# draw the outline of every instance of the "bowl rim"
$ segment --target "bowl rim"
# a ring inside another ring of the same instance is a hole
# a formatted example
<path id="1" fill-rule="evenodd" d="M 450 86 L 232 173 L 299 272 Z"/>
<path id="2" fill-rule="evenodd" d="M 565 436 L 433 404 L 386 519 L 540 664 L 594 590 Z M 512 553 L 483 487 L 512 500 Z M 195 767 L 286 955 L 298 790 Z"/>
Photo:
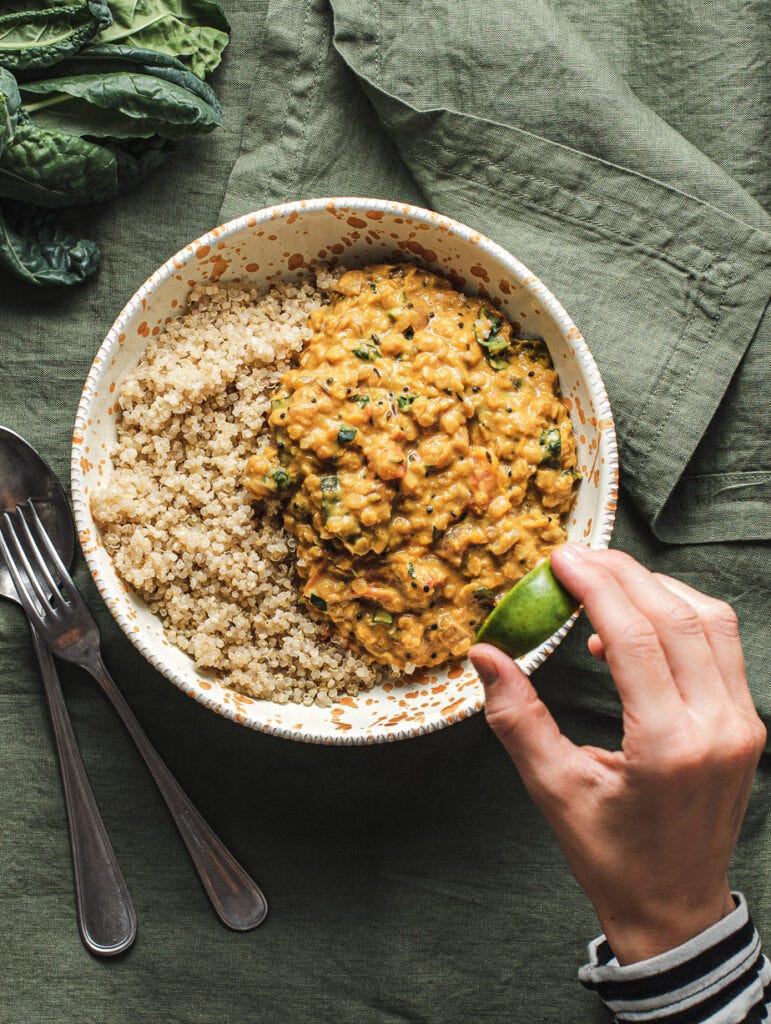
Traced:
<path id="1" fill-rule="evenodd" d="M 507 250 L 481 232 L 443 214 L 407 203 L 377 198 L 340 196 L 296 200 L 249 212 L 209 230 L 180 249 L 151 274 L 126 302 L 105 336 L 91 364 L 77 408 L 71 450 L 71 492 L 75 522 L 86 563 L 103 600 L 127 638 L 156 670 L 186 694 L 216 713 L 255 730 L 299 742 L 329 745 L 368 745 L 406 739 L 438 731 L 482 710 L 485 698 L 471 689 L 451 716 L 441 715 L 431 722 L 392 727 L 387 732 L 323 735 L 256 720 L 250 709 L 236 709 L 196 688 L 193 692 L 131 625 L 118 600 L 119 579 L 113 568 L 112 577 L 106 579 L 86 538 L 93 525 L 85 484 L 78 439 L 88 429 L 91 405 L 99 382 L 110 368 L 110 358 L 128 320 L 161 284 L 193 258 L 198 247 L 211 246 L 236 233 L 275 220 L 322 210 L 379 210 L 442 227 L 500 262 L 521 286 L 533 293 L 559 324 L 566 343 L 572 348 L 595 399 L 597 418 L 602 418 L 604 427 L 605 488 L 600 494 L 598 517 L 592 537 L 592 548 L 608 548 L 611 537 L 618 495 L 618 447 L 613 416 L 605 385 L 589 346 L 559 301 L 535 274 Z M 536 649 L 517 661 L 528 675 L 545 661 L 573 626 L 580 613 L 580 608 L 565 624 Z M 255 708 L 268 702 L 253 698 Z"/>

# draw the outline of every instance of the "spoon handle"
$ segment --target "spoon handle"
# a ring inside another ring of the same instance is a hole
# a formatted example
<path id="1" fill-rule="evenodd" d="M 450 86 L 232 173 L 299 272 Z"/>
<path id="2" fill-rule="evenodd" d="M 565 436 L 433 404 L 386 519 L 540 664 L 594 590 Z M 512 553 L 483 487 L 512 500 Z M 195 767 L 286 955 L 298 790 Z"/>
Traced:
<path id="1" fill-rule="evenodd" d="M 94 657 L 78 661 L 96 680 L 112 703 L 135 743 L 163 797 L 214 909 L 224 924 L 233 930 L 244 931 L 257 927 L 267 916 L 267 903 L 261 890 L 218 838 L 184 792 L 148 738 L 97 652 Z"/>
<path id="2" fill-rule="evenodd" d="M 53 659 L 35 627 L 30 623 L 33 643 L 44 684 L 59 762 L 68 819 L 78 925 L 84 945 L 96 956 L 111 956 L 121 953 L 132 945 L 136 937 L 137 923 L 134 908 L 93 794 L 77 744 Z"/>

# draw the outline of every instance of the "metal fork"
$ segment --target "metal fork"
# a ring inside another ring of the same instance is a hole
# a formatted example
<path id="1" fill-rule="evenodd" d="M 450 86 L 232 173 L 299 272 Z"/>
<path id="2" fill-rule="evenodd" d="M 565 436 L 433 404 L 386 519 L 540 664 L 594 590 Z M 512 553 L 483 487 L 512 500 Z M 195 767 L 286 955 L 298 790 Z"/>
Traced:
<path id="1" fill-rule="evenodd" d="M 5 512 L 0 523 L 0 548 L 25 610 L 54 655 L 78 665 L 90 673 L 111 701 L 133 739 L 164 799 L 215 910 L 224 924 L 235 930 L 244 931 L 260 925 L 267 913 L 267 903 L 260 889 L 217 837 L 183 791 L 151 743 L 104 665 L 100 650 L 100 634 L 97 624 L 56 551 L 32 503 L 28 501 L 13 512 Z"/>

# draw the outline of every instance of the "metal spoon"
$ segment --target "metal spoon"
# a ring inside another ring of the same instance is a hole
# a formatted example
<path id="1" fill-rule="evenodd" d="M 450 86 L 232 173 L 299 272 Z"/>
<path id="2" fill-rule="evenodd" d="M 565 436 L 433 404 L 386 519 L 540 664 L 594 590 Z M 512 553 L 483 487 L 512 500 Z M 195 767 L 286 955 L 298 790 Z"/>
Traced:
<path id="1" fill-rule="evenodd" d="M 137 926 L 135 911 L 91 789 L 78 748 L 52 656 L 34 627 L 30 624 L 33 643 L 44 684 L 60 766 L 71 845 L 78 925 L 85 946 L 95 955 L 110 956 L 123 952 L 135 941 Z M 71 513 L 64 493 L 53 471 L 36 451 L 21 437 L 10 429 L 0 426 L 0 511 L 11 511 L 30 496 L 64 563 L 69 566 L 73 559 L 75 537 Z M 0 595 L 21 604 L 6 565 L 0 557 Z"/>

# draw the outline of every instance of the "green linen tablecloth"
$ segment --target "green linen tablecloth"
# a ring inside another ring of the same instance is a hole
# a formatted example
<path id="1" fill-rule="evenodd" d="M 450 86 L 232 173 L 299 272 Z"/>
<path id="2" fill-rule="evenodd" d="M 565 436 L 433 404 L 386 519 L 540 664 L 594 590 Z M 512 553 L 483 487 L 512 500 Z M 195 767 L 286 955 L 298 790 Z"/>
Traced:
<path id="1" fill-rule="evenodd" d="M 688 0 L 415 0 L 231 0 L 233 40 L 216 82 L 226 111 L 226 130 L 186 146 L 142 187 L 108 205 L 77 214 L 105 251 L 100 275 L 79 289 L 39 291 L 0 279 L 0 420 L 30 438 L 66 479 L 70 432 L 80 388 L 97 346 L 123 303 L 151 270 L 190 239 L 229 217 L 278 201 L 320 195 L 380 196 L 424 204 L 475 226 L 515 253 L 556 293 L 584 332 L 607 383 L 620 434 L 623 490 L 614 542 L 648 564 L 732 602 L 739 613 L 754 697 L 768 723 L 771 706 L 766 670 L 771 479 L 766 369 L 769 331 L 768 7 L 758 2 L 693 3 Z M 4 603 L 0 613 L 0 1023 L 11 1024 L 138 1024 L 555 1022 L 585 1024 L 605 1017 L 574 977 L 597 923 L 542 820 L 480 716 L 430 737 L 377 748 L 306 747 L 247 731 L 193 704 L 144 663 L 103 609 L 80 561 L 78 573 L 104 628 L 106 658 L 148 733 L 198 806 L 267 891 L 272 915 L 260 930 L 239 936 L 218 925 L 151 781 L 106 702 L 76 669 L 61 669 L 84 759 L 136 905 L 141 929 L 134 949 L 115 963 L 89 959 L 77 936 L 62 797 L 42 691 L 20 611 Z M 614 745 L 620 740 L 620 707 L 606 668 L 589 657 L 583 621 L 534 679 L 565 730 L 577 741 Z M 771 765 L 764 760 L 731 872 L 771 944 L 769 801 Z"/>

